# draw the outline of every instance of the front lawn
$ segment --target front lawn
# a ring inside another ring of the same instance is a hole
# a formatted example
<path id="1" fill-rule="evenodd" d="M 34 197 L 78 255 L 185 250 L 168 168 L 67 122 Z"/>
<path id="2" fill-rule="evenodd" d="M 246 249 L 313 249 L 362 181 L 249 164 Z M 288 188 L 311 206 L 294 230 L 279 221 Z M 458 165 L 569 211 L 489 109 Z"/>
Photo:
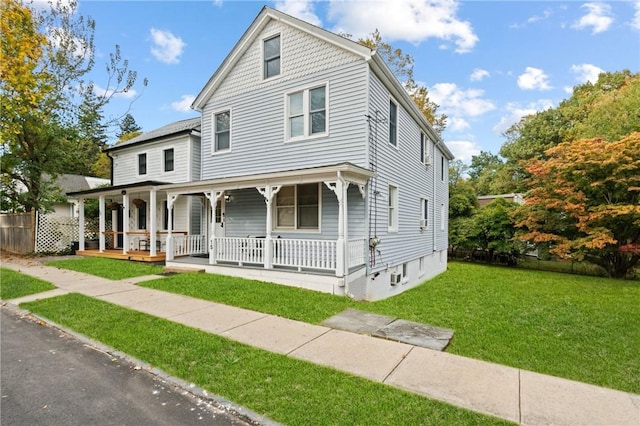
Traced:
<path id="1" fill-rule="evenodd" d="M 25 296 L 51 290 L 55 289 L 55 286 L 49 283 L 27 275 L 5 268 L 0 268 L 0 299 L 4 300 L 8 300 Z"/>
<path id="2" fill-rule="evenodd" d="M 357 302 L 341 297 L 255 281 L 205 274 L 183 274 L 145 282 L 140 285 L 250 309 L 316 324 L 347 308 L 360 309 L 456 330 L 455 337 L 446 351 L 457 354 L 640 394 L 640 359 L 637 352 L 640 339 L 640 287 L 638 283 L 590 277 L 452 262 L 448 271 L 419 287 L 392 298 L 377 302 Z"/>
<path id="3" fill-rule="evenodd" d="M 74 259 L 56 260 L 46 262 L 46 265 L 63 269 L 67 269 L 89 274 L 113 280 L 119 280 L 141 276 L 159 274 L 163 273 L 164 269 L 162 266 L 146 263 L 114 259 L 95 257 L 86 257 Z"/>
<path id="4" fill-rule="evenodd" d="M 258 349 L 168 321 L 77 294 L 69 294 L 20 306 L 142 360 L 171 374 L 193 383 L 284 424 L 297 425 L 394 425 L 406 424 L 437 425 L 449 424 L 462 425 L 508 424 L 507 422 L 429 399 L 385 385 L 296 359 Z"/>

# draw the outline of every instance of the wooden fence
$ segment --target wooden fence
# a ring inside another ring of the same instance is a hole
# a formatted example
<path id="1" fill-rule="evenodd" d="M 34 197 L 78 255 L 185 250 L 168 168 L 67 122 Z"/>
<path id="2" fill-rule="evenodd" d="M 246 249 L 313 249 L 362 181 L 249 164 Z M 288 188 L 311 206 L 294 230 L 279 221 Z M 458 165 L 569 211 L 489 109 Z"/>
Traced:
<path id="1" fill-rule="evenodd" d="M 0 248 L 5 251 L 13 253 L 24 254 L 35 252 L 36 218 L 35 212 L 29 213 L 6 213 L 0 214 Z"/>

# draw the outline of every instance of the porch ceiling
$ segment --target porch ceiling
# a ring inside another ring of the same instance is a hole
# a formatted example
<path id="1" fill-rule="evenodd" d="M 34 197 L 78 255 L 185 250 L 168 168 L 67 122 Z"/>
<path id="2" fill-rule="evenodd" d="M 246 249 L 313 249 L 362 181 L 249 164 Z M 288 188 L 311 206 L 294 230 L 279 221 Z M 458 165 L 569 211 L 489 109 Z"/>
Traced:
<path id="1" fill-rule="evenodd" d="M 213 188 L 218 191 L 262 187 L 270 185 L 289 185 L 328 181 L 332 182 L 337 180 L 339 172 L 347 182 L 363 185 L 372 177 L 376 176 L 376 172 L 348 163 L 311 168 L 291 170 L 259 174 L 216 179 L 185 183 L 163 185 L 160 189 L 169 193 L 178 194 L 201 193 L 209 191 Z"/>

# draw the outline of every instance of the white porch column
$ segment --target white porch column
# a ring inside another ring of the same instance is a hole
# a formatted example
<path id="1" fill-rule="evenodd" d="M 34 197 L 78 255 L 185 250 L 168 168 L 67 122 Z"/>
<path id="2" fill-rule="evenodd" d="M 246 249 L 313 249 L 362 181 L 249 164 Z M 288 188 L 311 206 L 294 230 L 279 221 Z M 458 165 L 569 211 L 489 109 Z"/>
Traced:
<path id="1" fill-rule="evenodd" d="M 280 190 L 282 186 L 274 186 L 268 185 L 263 188 L 256 188 L 265 199 L 266 207 L 266 231 L 265 235 L 264 258 L 263 260 L 265 269 L 273 269 L 273 255 L 274 251 L 273 248 L 272 227 L 273 223 L 272 214 L 272 202 L 274 198 Z"/>
<path id="2" fill-rule="evenodd" d="M 149 229 L 150 235 L 150 256 L 154 256 L 157 254 L 156 251 L 157 228 L 156 217 L 157 192 L 156 188 L 152 188 L 150 191 L 149 213 L 150 219 Z"/>
<path id="3" fill-rule="evenodd" d="M 84 198 L 79 198 L 78 203 L 79 228 L 79 251 L 85 251 L 85 226 L 84 203 Z"/>
<path id="4" fill-rule="evenodd" d="M 106 227 L 105 218 L 105 199 L 104 195 L 100 195 L 99 198 L 99 251 L 104 253 L 105 247 L 105 225 Z"/>
<path id="5" fill-rule="evenodd" d="M 224 191 L 217 191 L 213 190 L 209 193 L 204 193 L 205 196 L 209 201 L 211 212 L 211 221 L 209 225 L 210 229 L 209 256 L 209 264 L 214 265 L 217 261 L 217 239 L 215 234 L 216 220 L 216 208 L 218 201 L 224 200 Z"/>
<path id="6" fill-rule="evenodd" d="M 123 232 L 123 254 L 127 254 L 129 249 L 129 229 L 130 221 L 129 214 L 130 210 L 129 201 L 129 197 L 126 192 L 127 191 L 122 191 L 123 199 L 123 222 L 122 226 Z"/>
<path id="7" fill-rule="evenodd" d="M 346 191 L 349 185 L 343 179 L 340 171 L 339 170 L 336 182 L 324 182 L 327 187 L 336 195 L 338 203 L 338 238 L 336 244 L 336 277 L 345 277 L 346 254 L 348 251 L 346 248 L 346 244 L 348 244 L 346 228 L 347 221 L 346 220 Z"/>
<path id="8" fill-rule="evenodd" d="M 167 221 L 168 221 L 167 226 L 166 252 L 166 260 L 169 261 L 174 260 L 174 252 L 172 232 L 173 212 L 173 206 L 178 196 L 173 194 L 167 194 L 167 208 L 168 212 Z"/>

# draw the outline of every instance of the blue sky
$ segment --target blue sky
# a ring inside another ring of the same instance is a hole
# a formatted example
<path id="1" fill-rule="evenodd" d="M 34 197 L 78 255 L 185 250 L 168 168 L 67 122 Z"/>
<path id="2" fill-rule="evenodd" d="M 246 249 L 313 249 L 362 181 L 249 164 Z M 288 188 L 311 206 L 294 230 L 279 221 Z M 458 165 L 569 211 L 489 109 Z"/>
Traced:
<path id="1" fill-rule="evenodd" d="M 251 1 L 99 1 L 79 0 L 79 12 L 96 20 L 96 65 L 90 76 L 98 87 L 106 88 L 105 64 L 114 45 L 120 45 L 123 57 L 128 59 L 130 67 L 138 72 L 139 82 L 132 93 L 114 99 L 105 112 L 111 117 L 123 114 L 135 96 L 140 95 L 131 106 L 131 114 L 146 131 L 180 119 L 198 116 L 189 105 L 265 4 L 332 31 L 348 33 L 357 38 L 379 29 L 384 39 L 415 58 L 415 79 L 428 87 L 432 98 L 450 118 L 443 138 L 457 158 L 467 162 L 482 150 L 497 153 L 505 140 L 501 133 L 524 115 L 552 107 L 570 96 L 573 86 L 597 79 L 598 71 L 640 70 L 640 1 L 593 2 L 575 1 L 454 1 L 450 0 L 304 1 L 255 2 Z M 143 77 L 150 82 L 145 89 L 141 84 Z"/>

